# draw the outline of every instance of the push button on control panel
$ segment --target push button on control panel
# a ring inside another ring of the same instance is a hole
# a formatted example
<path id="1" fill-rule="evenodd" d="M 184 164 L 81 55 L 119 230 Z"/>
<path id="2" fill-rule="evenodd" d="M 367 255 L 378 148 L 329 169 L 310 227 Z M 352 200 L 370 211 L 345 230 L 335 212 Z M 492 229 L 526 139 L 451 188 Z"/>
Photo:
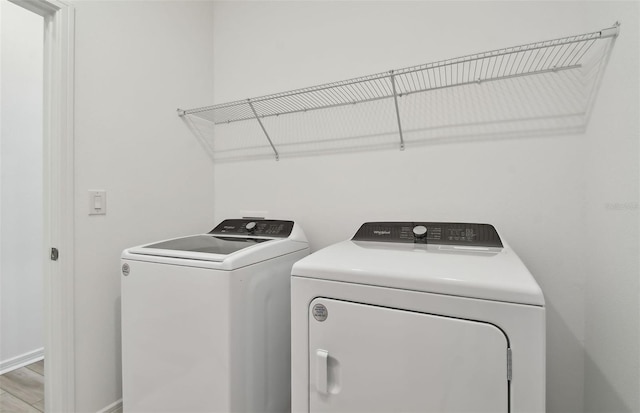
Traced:
<path id="1" fill-rule="evenodd" d="M 418 239 L 421 239 L 425 237 L 427 233 L 427 229 L 426 227 L 422 225 L 418 225 L 413 228 L 413 232 L 414 236 Z"/>

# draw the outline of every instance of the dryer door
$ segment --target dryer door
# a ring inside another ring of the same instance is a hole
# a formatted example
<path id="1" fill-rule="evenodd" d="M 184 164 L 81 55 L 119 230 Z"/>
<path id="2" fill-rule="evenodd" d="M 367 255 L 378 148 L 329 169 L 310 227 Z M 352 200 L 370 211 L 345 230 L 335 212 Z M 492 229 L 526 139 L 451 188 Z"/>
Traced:
<path id="1" fill-rule="evenodd" d="M 309 361 L 310 365 L 309 412 L 486 412 L 491 413 L 508 412 L 507 339 L 502 330 L 490 324 L 479 322 L 323 298 L 317 298 L 309 306 Z"/>

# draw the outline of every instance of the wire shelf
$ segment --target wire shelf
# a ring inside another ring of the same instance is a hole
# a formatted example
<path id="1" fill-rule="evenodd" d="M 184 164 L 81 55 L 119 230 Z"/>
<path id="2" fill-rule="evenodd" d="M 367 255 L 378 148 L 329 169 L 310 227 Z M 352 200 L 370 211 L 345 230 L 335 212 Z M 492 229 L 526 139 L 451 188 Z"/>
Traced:
<path id="1" fill-rule="evenodd" d="M 253 98 L 186 110 L 177 109 L 180 116 L 191 115 L 212 122 L 216 125 L 252 120 L 257 121 L 278 160 L 279 154 L 264 124 L 266 118 L 370 102 L 387 99 L 393 100 L 401 149 L 405 149 L 398 97 L 466 85 L 580 68 L 585 58 L 596 42 L 602 39 L 617 37 L 619 30 L 618 22 L 614 26 L 595 32 L 500 49 L 366 76 Z"/>

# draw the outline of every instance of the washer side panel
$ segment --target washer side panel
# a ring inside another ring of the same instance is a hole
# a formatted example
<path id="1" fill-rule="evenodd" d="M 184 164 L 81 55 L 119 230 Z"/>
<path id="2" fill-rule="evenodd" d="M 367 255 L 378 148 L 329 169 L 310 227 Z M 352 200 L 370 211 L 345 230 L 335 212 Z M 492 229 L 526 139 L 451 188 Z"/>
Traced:
<path id="1" fill-rule="evenodd" d="M 233 275 L 230 279 L 230 347 L 229 352 L 231 360 L 230 387 L 233 411 L 272 413 L 290 411 L 290 392 L 291 388 L 290 371 L 290 274 L 293 263 L 307 255 L 309 249 L 305 249 L 233 271 Z"/>

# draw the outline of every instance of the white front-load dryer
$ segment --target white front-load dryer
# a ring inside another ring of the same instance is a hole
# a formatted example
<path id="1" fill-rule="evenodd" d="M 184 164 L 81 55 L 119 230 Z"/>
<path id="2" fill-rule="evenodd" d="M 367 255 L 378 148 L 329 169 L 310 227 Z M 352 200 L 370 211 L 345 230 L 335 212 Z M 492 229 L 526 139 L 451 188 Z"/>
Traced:
<path id="1" fill-rule="evenodd" d="M 500 238 L 493 226 L 483 224 L 409 222 L 376 222 L 363 224 L 352 239 L 327 247 L 297 262 L 293 267 L 291 284 L 292 340 L 292 412 L 487 412 L 545 412 L 545 311 L 543 294 L 537 283 L 518 257 Z"/>
<path id="2" fill-rule="evenodd" d="M 290 274 L 293 263 L 309 253 L 308 243 L 300 226 L 292 221 L 233 219 L 224 221 L 208 233 L 178 238 L 127 249 L 122 254 L 122 272 L 121 279 L 123 406 L 125 412 L 282 412 L 290 410 Z"/>

